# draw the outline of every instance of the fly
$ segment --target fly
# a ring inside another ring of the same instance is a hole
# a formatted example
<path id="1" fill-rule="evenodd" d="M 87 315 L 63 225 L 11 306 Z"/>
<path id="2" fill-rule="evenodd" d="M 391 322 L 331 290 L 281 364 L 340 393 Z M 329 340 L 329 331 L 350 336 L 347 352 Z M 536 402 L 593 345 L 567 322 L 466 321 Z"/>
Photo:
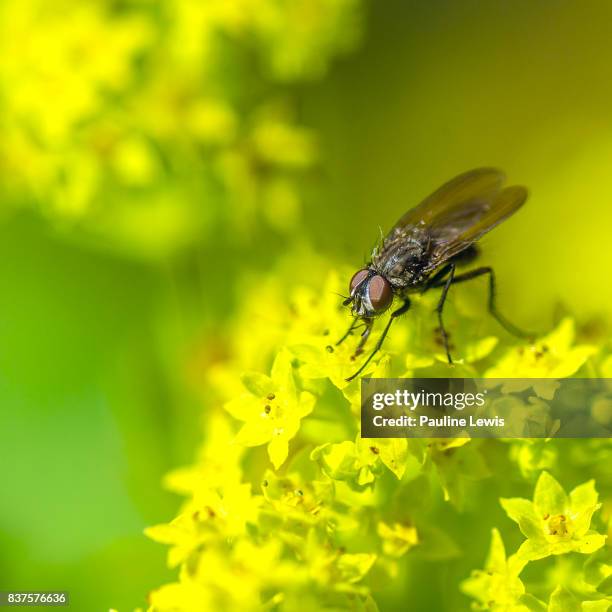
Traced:
<path id="1" fill-rule="evenodd" d="M 480 267 L 461 274 L 455 274 L 457 263 L 476 253 L 475 244 L 481 237 L 517 211 L 527 199 L 527 190 L 521 186 L 503 187 L 505 176 L 500 170 L 489 168 L 478 168 L 460 175 L 449 181 L 415 207 L 404 214 L 372 253 L 370 262 L 352 276 L 349 288 L 350 294 L 343 305 L 351 305 L 354 321 L 337 344 L 341 343 L 362 323 L 365 327 L 355 353 L 355 358 L 363 352 L 375 319 L 388 310 L 396 298 L 402 299 L 402 305 L 393 311 L 373 350 L 358 370 L 346 380 L 352 380 L 361 373 L 381 347 L 394 320 L 410 309 L 410 293 L 422 293 L 430 289 L 443 288 L 436 308 L 441 336 L 449 365 L 453 363 L 450 352 L 448 336 L 443 321 L 443 308 L 451 285 L 487 275 L 489 283 L 488 310 L 507 331 L 519 337 L 531 337 L 511 323 L 497 310 L 495 298 L 495 276 L 491 267 Z"/>

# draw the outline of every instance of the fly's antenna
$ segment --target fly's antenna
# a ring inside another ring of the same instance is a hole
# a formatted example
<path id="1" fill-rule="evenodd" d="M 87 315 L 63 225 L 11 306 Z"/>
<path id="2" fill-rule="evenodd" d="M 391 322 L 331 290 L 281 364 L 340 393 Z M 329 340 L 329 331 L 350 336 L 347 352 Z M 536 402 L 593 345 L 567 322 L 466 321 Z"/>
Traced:
<path id="1" fill-rule="evenodd" d="M 342 305 L 345 306 L 349 304 L 354 300 L 353 296 L 346 296 L 340 293 L 333 291 L 332 293 L 342 298 L 343 300 Z"/>

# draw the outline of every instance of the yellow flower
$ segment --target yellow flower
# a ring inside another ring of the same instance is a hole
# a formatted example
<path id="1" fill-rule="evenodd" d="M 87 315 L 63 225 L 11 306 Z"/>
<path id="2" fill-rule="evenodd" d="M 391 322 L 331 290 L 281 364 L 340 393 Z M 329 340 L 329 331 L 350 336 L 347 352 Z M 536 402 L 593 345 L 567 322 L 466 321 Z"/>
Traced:
<path id="1" fill-rule="evenodd" d="M 235 434 L 234 428 L 230 424 L 230 418 L 225 413 L 212 410 L 208 416 L 206 426 L 206 439 L 201 447 L 195 464 L 191 466 L 177 469 L 166 475 L 163 482 L 167 488 L 175 492 L 185 495 L 193 495 L 203 488 L 215 490 L 224 488 L 232 484 L 241 482 L 242 471 L 240 462 L 244 452 L 244 448 L 238 445 L 232 444 Z"/>
<path id="2" fill-rule="evenodd" d="M 336 444 L 325 444 L 314 449 L 310 455 L 312 459 L 318 462 L 325 473 L 335 480 L 343 480 L 361 487 L 373 483 L 377 474 L 381 471 L 381 464 L 386 466 L 400 481 L 405 472 L 410 458 L 407 440 L 402 438 L 366 439 L 358 436 L 355 442 L 347 441 Z"/>
<path id="3" fill-rule="evenodd" d="M 525 562 L 544 558 L 550 555 L 559 555 L 574 551 L 585 554 L 594 552 L 605 544 L 606 536 L 591 529 L 591 521 L 594 513 L 601 507 L 593 479 L 574 488 L 568 495 L 554 477 L 543 471 L 536 484 L 533 501 L 521 498 L 502 499 L 501 503 L 508 516 L 519 525 L 520 530 L 527 538 L 520 547 L 516 556 Z"/>
<path id="4" fill-rule="evenodd" d="M 470 577 L 462 582 L 461 587 L 462 591 L 481 603 L 482 609 L 503 610 L 518 612 L 528 612 L 529 608 L 521 604 L 521 598 L 525 592 L 525 588 L 519 577 L 525 563 L 520 561 L 514 556 L 507 558 L 503 541 L 498 530 L 493 528 L 489 554 L 483 570 L 474 570 Z"/>
<path id="5" fill-rule="evenodd" d="M 301 0 L 291 3 L 274 0 L 169 0 L 159 7 L 165 18 L 160 18 L 149 2 L 130 2 L 118 9 L 113 3 L 30 0 L 6 0 L 0 4 L 0 99 L 2 185 L 17 201 L 34 200 L 46 215 L 72 220 L 125 250 L 154 257 L 193 242 L 219 223 L 231 224 L 235 240 L 252 234 L 252 226 L 262 220 L 285 232 L 298 226 L 301 205 L 294 174 L 312 165 L 317 156 L 314 134 L 291 117 L 293 103 L 275 79 L 298 79 L 321 74 L 333 56 L 356 40 L 357 25 L 353 19 L 362 0 Z"/>
<path id="6" fill-rule="evenodd" d="M 510 349 L 496 364 L 485 372 L 484 377 L 489 378 L 564 378 L 574 375 L 597 350 L 595 346 L 583 344 L 575 346 L 575 325 L 572 319 L 566 318 L 547 336 L 528 346 L 521 345 Z M 512 387 L 512 391 L 521 391 L 533 385 L 535 392 L 541 391 L 544 399 L 551 399 L 550 390 L 546 384 L 540 385 L 527 381 L 522 386 Z"/>
<path id="7" fill-rule="evenodd" d="M 223 490 L 215 490 L 204 487 L 198 489 L 181 514 L 170 523 L 153 526 L 146 529 L 144 534 L 155 540 L 171 546 L 168 555 L 168 564 L 173 567 L 185 561 L 191 552 L 201 545 L 230 537 L 236 537 L 246 534 L 247 523 L 256 524 L 258 515 L 258 510 L 262 500 L 261 496 L 252 496 L 251 485 L 247 483 L 228 484 Z"/>
<path id="8" fill-rule="evenodd" d="M 415 527 L 411 525 L 407 525 L 395 522 L 393 527 L 382 521 L 378 523 L 377 532 L 383 541 L 383 550 L 385 554 L 395 557 L 399 557 L 405 554 L 408 550 L 417 545 L 419 541 L 417 531 Z"/>
<path id="9" fill-rule="evenodd" d="M 283 464 L 288 455 L 288 443 L 298 432 L 301 419 L 311 413 L 315 403 L 315 396 L 305 391 L 297 392 L 292 369 L 292 358 L 288 351 L 281 350 L 274 361 L 270 377 L 257 373 L 244 374 L 242 380 L 247 392 L 225 404 L 225 408 L 230 414 L 245 423 L 236 436 L 236 442 L 248 446 L 268 445 L 268 454 L 273 465 L 277 469 Z"/>

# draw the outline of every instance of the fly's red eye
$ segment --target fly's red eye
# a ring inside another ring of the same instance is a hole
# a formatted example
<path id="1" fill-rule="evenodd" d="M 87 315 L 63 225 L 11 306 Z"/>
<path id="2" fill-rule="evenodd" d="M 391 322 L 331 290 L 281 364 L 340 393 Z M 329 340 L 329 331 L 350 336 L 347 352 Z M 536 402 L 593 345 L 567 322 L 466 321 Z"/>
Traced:
<path id="1" fill-rule="evenodd" d="M 370 272 L 366 269 L 362 269 L 355 273 L 350 282 L 350 289 L 351 295 L 356 287 L 364 281 L 368 276 Z"/>
<path id="2" fill-rule="evenodd" d="M 368 296 L 373 309 L 377 312 L 382 312 L 390 306 L 393 299 L 393 292 L 390 283 L 383 277 L 379 275 L 375 275 L 370 280 L 368 286 Z"/>

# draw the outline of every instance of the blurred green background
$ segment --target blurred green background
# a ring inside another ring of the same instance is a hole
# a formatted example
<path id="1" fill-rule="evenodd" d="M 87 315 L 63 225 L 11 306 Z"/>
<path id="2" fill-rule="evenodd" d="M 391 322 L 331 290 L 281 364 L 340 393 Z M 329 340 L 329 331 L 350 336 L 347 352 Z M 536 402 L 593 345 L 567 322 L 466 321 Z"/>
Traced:
<path id="1" fill-rule="evenodd" d="M 612 309 L 610 230 L 612 223 L 612 5 L 600 2 L 416 2 L 400 0 L 373 3 L 309 1 L 193 2 L 45 2 L 6 0 L 0 8 L 0 189 L 2 212 L 0 232 L 0 485 L 0 590 L 68 589 L 78 610 L 129 609 L 143 604 L 147 590 L 168 580 L 164 548 L 143 538 L 143 527 L 172 517 L 179 502 L 160 487 L 163 473 L 192 459 L 207 398 L 198 397 L 193 355 L 217 342 L 240 297 L 235 290 L 243 276 L 267 268 L 293 244 L 307 242 L 330 260 L 359 264 L 378 235 L 421 198 L 456 173 L 481 165 L 497 165 L 532 192 L 526 208 L 484 241 L 484 258 L 498 270 L 501 306 L 525 327 L 547 328 L 559 311 L 570 310 L 584 327 L 608 325 Z"/>

